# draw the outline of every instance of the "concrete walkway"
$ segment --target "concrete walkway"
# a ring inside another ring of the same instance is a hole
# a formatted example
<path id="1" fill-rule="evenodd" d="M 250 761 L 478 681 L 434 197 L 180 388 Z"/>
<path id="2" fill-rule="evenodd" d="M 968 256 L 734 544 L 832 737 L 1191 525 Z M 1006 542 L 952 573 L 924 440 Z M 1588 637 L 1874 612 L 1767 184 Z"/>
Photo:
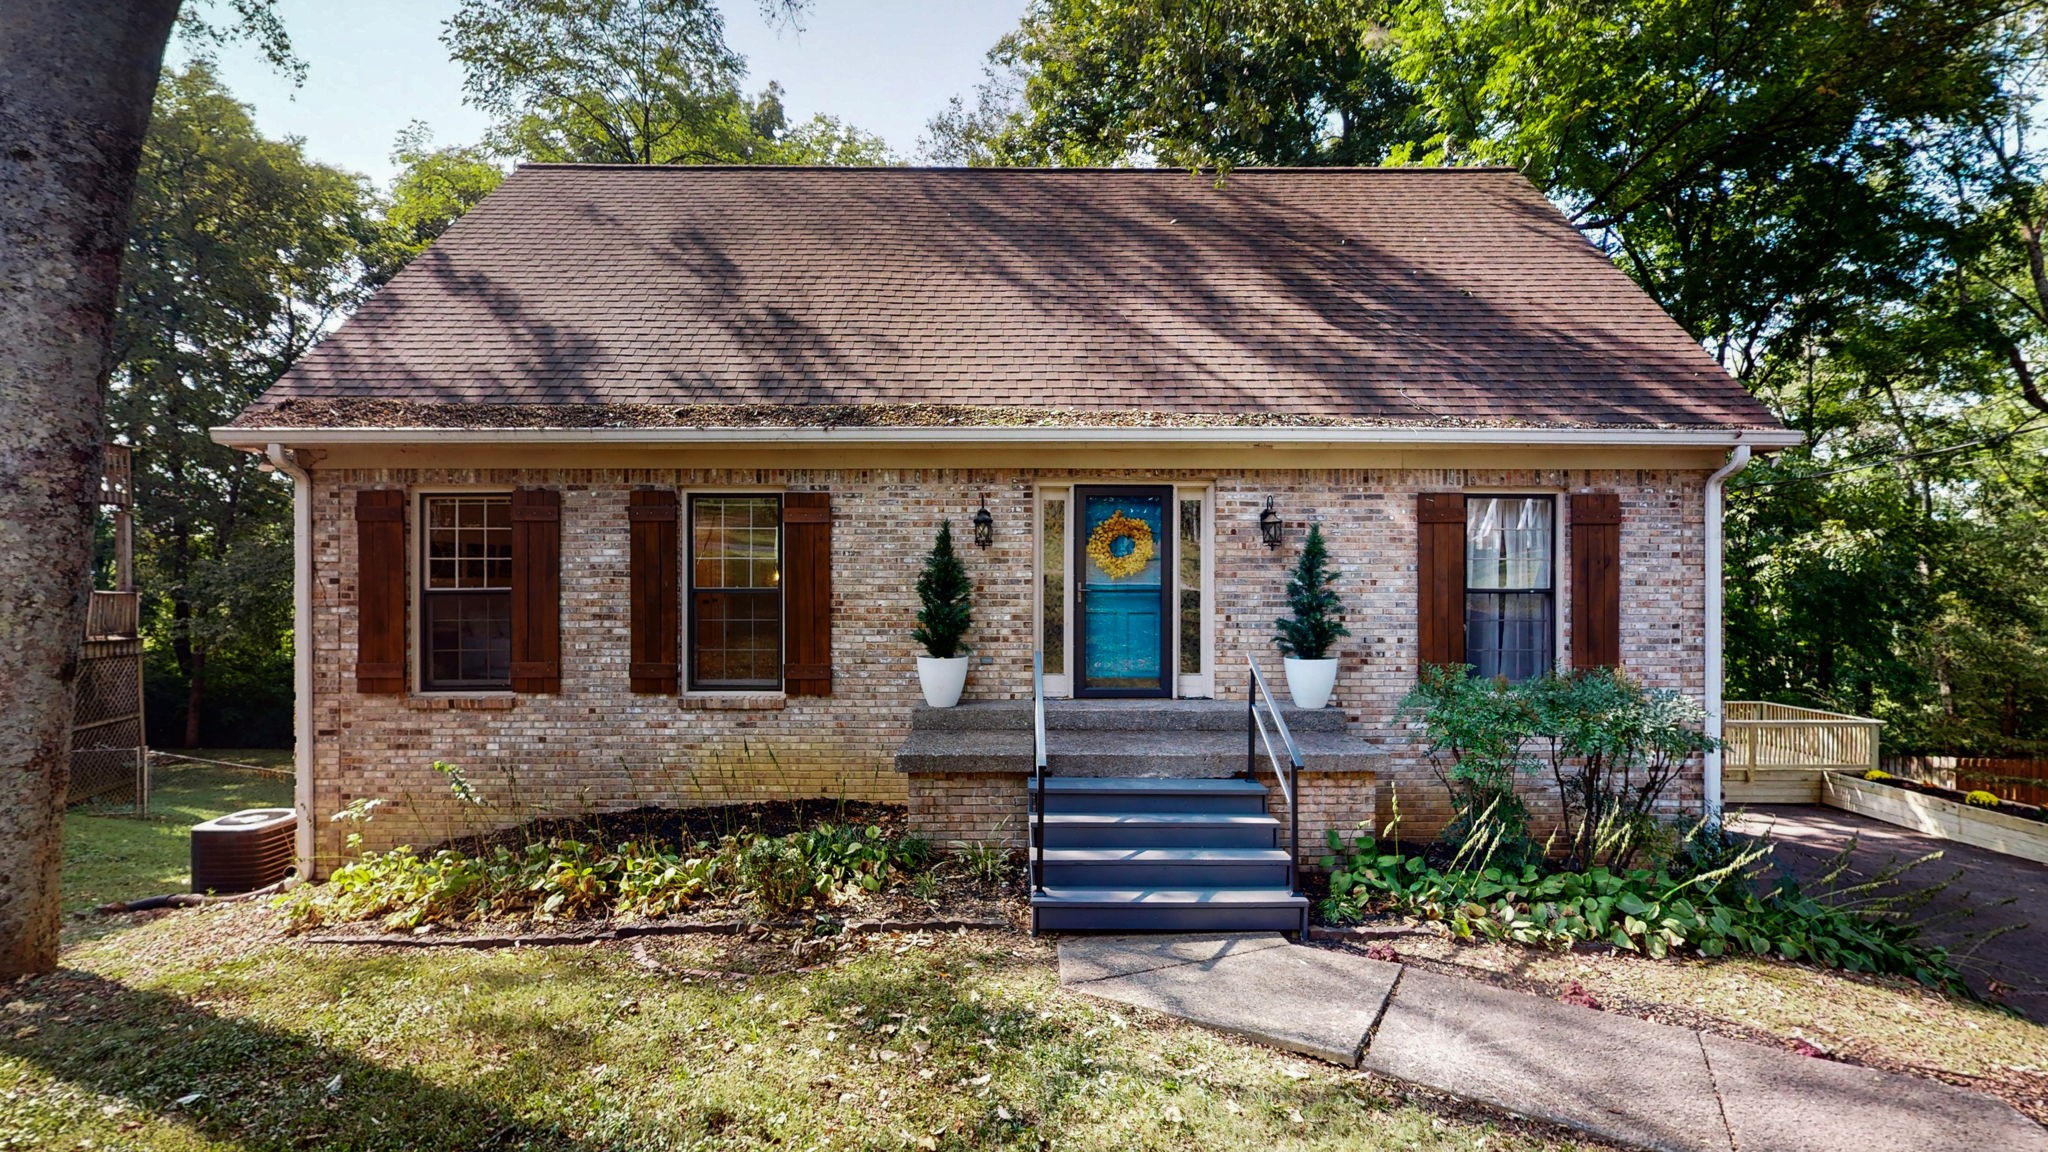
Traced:
<path id="1" fill-rule="evenodd" d="M 1076 938 L 1059 943 L 1060 983 L 1078 994 L 1158 1011 L 1273 1046 L 1385 1075 L 1527 1117 L 1569 1126 L 1610 1141 L 1665 1152 L 1983 1152 L 2048 1152 L 2048 1132 L 1998 1100 L 1929 1080 L 1851 1066 L 1580 1007 L 1349 954 L 1289 944 L 1277 934 Z"/>

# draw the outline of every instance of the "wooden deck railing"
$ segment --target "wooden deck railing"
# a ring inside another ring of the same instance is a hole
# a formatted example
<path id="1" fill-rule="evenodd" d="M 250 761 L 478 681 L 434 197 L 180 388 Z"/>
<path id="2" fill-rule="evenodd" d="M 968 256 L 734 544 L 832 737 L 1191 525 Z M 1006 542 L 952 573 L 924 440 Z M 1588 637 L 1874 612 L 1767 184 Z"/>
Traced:
<path id="1" fill-rule="evenodd" d="M 1724 705 L 1724 776 L 1753 781 L 1758 770 L 1866 770 L 1878 767 L 1881 721 L 1838 713 L 1760 701 L 1737 701 Z"/>
<path id="2" fill-rule="evenodd" d="M 137 592 L 93 590 L 89 600 L 86 633 L 87 639 L 116 638 L 132 638 L 138 634 L 139 620 L 139 605 Z"/>

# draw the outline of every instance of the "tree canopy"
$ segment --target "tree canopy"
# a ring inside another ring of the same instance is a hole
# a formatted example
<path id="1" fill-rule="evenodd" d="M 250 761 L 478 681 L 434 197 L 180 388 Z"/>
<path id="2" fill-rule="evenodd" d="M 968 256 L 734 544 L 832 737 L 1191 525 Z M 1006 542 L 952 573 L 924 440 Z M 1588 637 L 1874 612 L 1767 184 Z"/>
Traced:
<path id="1" fill-rule="evenodd" d="M 499 154 L 532 161 L 643 164 L 871 164 L 891 162 L 881 139 L 823 114 L 796 126 L 788 122 L 779 85 L 771 83 L 751 98 L 741 92 L 745 60 L 726 44 L 723 18 L 713 0 L 469 0 L 445 24 L 442 40 L 465 71 L 467 99 L 496 119 L 489 143 Z M 768 4 L 764 12 L 792 12 L 788 5 Z"/>
<path id="2" fill-rule="evenodd" d="M 266 139 L 257 131 L 250 110 L 223 89 L 209 64 L 198 62 L 163 75 L 143 151 L 116 326 L 108 404 L 109 431 L 135 446 L 139 581 L 146 597 L 153 717 L 160 739 L 196 745 L 209 730 L 280 741 L 289 732 L 290 490 L 259 471 L 256 459 L 212 442 L 208 429 L 231 420 L 367 293 L 366 262 L 380 243 L 371 190 L 361 178 L 307 159 L 298 141 Z M 226 686 L 231 712 L 214 710 L 209 685 Z"/>

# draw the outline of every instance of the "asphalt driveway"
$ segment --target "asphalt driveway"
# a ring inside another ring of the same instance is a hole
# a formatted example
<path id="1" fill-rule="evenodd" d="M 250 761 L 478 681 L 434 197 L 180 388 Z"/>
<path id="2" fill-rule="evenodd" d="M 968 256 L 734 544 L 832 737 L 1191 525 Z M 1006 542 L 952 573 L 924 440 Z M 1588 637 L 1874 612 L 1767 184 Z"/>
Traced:
<path id="1" fill-rule="evenodd" d="M 1753 805 L 1730 825 L 1746 833 L 1767 833 L 1778 842 L 1778 863 L 1805 881 L 1814 878 L 1852 839 L 1856 845 L 1844 883 L 1861 882 L 1889 866 L 1940 851 L 1942 858 L 1916 867 L 1896 882 L 1903 889 L 1944 886 L 1917 916 L 1928 923 L 1927 937 L 1956 953 L 1972 987 L 2024 1012 L 2032 1020 L 2048 1023 L 2048 866 L 1919 834 L 1886 823 L 1828 807 L 1801 805 Z"/>

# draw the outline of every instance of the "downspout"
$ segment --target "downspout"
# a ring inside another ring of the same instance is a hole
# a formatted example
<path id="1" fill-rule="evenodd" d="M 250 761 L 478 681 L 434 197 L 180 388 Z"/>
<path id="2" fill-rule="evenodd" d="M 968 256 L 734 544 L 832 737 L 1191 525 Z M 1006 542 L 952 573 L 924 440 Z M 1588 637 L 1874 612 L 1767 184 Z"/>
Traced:
<path id="1" fill-rule="evenodd" d="M 313 767 L 312 560 L 312 487 L 310 475 L 299 466 L 293 453 L 272 442 L 264 453 L 271 468 L 292 478 L 294 521 L 293 537 L 294 727 L 294 793 L 297 816 L 295 859 L 298 876 L 310 879 L 313 875 L 315 840 L 313 821 Z"/>
<path id="2" fill-rule="evenodd" d="M 1749 445 L 1737 445 L 1731 452 L 1727 463 L 1708 477 L 1705 493 L 1705 703 L 1705 732 L 1715 743 L 1715 748 L 1706 754 L 1703 790 L 1707 817 L 1718 821 L 1723 811 L 1722 790 L 1723 755 L 1718 746 L 1723 734 L 1724 656 L 1723 522 L 1725 481 L 1748 466 L 1753 452 Z"/>

